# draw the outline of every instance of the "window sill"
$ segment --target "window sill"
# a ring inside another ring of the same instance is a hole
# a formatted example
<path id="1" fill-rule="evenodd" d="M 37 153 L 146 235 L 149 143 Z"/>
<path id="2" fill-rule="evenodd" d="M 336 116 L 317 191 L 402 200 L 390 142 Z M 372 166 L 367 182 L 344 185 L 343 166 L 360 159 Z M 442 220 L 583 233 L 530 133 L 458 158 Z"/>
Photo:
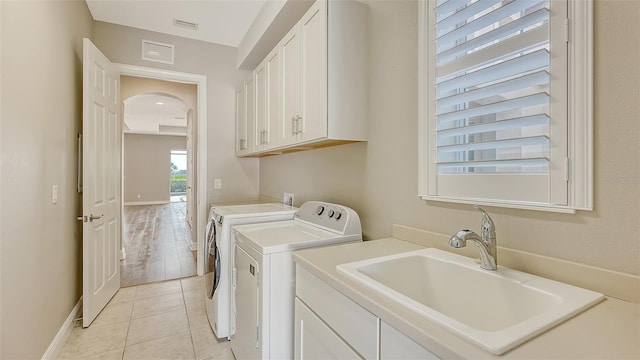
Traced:
<path id="1" fill-rule="evenodd" d="M 432 201 L 454 203 L 477 205 L 526 210 L 542 211 L 560 213 L 575 214 L 578 210 L 591 211 L 591 208 L 573 208 L 568 206 L 549 204 L 545 203 L 525 202 L 493 201 L 493 200 L 469 198 L 445 197 L 441 196 L 419 195 L 420 198 L 427 201 Z"/>

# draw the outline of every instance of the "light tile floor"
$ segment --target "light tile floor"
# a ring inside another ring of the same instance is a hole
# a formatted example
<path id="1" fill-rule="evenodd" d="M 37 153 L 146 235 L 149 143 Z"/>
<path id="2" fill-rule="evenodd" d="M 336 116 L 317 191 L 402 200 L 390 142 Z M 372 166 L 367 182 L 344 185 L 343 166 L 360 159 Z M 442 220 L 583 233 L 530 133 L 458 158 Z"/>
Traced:
<path id="1" fill-rule="evenodd" d="M 121 288 L 89 328 L 83 329 L 80 324 L 76 325 L 59 354 L 57 359 L 85 359 L 89 360 L 134 359 L 138 360 L 151 359 L 189 359 L 234 360 L 228 341 L 218 341 L 213 334 L 206 317 L 203 288 L 205 280 L 201 277 L 192 277 L 179 280 L 175 280 L 124 288 Z"/>

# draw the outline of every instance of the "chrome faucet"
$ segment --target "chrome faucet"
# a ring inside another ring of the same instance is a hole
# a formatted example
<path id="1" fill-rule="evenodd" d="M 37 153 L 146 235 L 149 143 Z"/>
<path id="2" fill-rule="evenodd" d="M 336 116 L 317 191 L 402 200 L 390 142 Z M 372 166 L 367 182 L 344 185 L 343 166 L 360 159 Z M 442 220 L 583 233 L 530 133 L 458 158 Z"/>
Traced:
<path id="1" fill-rule="evenodd" d="M 488 213 L 478 206 L 474 206 L 482 213 L 481 236 L 470 230 L 462 230 L 460 231 L 449 239 L 449 245 L 455 248 L 461 248 L 466 246 L 466 242 L 470 240 L 474 242 L 478 249 L 480 254 L 480 260 L 481 268 L 488 270 L 497 270 L 497 251 L 495 227 L 493 222 Z"/>

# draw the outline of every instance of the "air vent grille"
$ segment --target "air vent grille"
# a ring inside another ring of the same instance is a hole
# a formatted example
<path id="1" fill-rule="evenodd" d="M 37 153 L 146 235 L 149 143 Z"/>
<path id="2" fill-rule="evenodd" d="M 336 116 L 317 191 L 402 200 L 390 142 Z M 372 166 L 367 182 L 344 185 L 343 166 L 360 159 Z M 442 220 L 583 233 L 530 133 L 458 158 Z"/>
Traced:
<path id="1" fill-rule="evenodd" d="M 199 24 L 177 19 L 174 19 L 174 26 L 185 28 L 193 30 L 197 30 Z"/>
<path id="2" fill-rule="evenodd" d="M 157 62 L 170 64 L 174 64 L 174 46 L 170 44 L 165 44 L 147 40 L 142 40 L 142 60 L 152 61 Z"/>

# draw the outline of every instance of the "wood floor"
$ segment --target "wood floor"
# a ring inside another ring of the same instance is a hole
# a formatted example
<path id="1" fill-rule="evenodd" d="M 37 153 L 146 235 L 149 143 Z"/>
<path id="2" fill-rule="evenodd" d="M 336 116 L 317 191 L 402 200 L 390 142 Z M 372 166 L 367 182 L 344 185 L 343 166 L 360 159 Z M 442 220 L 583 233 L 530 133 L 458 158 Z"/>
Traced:
<path id="1" fill-rule="evenodd" d="M 196 275 L 196 252 L 190 250 L 190 231 L 186 219 L 186 202 L 177 202 L 163 205 L 124 206 L 124 237 L 123 241 L 126 257 L 121 262 L 121 286 L 123 287 L 192 276 Z"/>

